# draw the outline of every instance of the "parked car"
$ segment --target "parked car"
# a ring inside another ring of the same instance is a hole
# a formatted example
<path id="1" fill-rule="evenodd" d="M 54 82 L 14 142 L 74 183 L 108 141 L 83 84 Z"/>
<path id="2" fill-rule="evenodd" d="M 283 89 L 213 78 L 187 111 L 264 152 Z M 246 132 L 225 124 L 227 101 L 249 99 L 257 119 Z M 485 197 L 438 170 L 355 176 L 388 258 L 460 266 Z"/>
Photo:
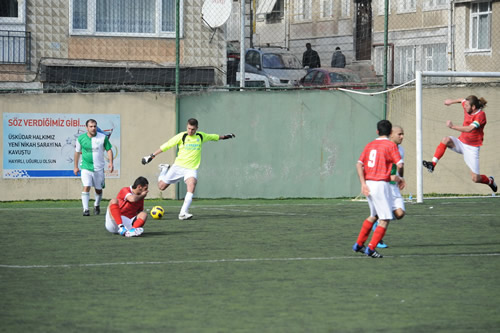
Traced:
<path id="1" fill-rule="evenodd" d="M 270 88 L 270 84 L 269 80 L 267 76 L 245 72 L 245 88 Z M 236 80 L 235 85 L 238 86 L 240 85 L 240 72 L 236 72 Z"/>
<path id="2" fill-rule="evenodd" d="M 317 87 L 322 89 L 326 89 L 343 87 L 351 89 L 367 89 L 367 85 L 363 83 L 358 74 L 351 70 L 343 68 L 315 68 L 309 70 L 307 74 L 299 81 L 299 86 L 310 87 Z"/>
<path id="3" fill-rule="evenodd" d="M 245 56 L 245 72 L 265 76 L 268 78 L 269 82 L 272 87 L 291 87 L 296 86 L 301 77 L 302 77 L 306 74 L 306 70 L 302 68 L 301 62 L 292 53 L 285 49 L 271 48 L 263 48 L 261 49 L 247 49 Z"/>

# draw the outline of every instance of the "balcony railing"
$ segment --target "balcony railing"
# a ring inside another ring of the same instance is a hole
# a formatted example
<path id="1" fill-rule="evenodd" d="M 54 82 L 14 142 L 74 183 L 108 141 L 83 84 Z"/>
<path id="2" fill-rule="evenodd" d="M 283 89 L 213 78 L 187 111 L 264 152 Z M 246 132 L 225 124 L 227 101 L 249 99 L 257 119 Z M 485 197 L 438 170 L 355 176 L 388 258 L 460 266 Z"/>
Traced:
<path id="1" fill-rule="evenodd" d="M 26 64 L 28 70 L 30 70 L 31 64 L 31 32 L 19 31 L 0 30 L 0 64 Z"/>

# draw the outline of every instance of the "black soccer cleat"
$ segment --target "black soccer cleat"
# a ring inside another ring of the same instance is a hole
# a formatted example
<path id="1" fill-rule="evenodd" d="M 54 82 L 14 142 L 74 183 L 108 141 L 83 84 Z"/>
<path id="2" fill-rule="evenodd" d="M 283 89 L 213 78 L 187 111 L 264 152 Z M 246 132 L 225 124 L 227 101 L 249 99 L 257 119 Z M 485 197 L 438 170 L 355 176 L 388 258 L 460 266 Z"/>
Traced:
<path id="1" fill-rule="evenodd" d="M 375 250 L 371 250 L 371 249 L 367 247 L 365 251 L 365 255 L 366 255 L 373 258 L 383 258 L 383 256 Z"/>
<path id="2" fill-rule="evenodd" d="M 94 215 L 99 215 L 100 213 L 100 206 L 94 206 Z"/>
<path id="3" fill-rule="evenodd" d="M 492 183 L 488 184 L 492 190 L 493 192 L 497 192 L 498 188 L 496 183 L 495 182 L 493 177 L 492 176 L 488 177 L 490 178 L 491 182 Z"/>
<path id="4" fill-rule="evenodd" d="M 434 170 L 434 164 L 432 162 L 426 161 L 424 159 L 423 164 L 423 165 L 428 171 L 428 172 L 432 173 Z"/>
<path id="5" fill-rule="evenodd" d="M 83 216 L 90 216 L 89 210 L 84 210 L 83 212 Z"/>
<path id="6" fill-rule="evenodd" d="M 355 252 L 364 253 L 366 249 L 365 245 L 360 246 L 360 245 L 356 243 L 352 246 L 352 250 Z"/>

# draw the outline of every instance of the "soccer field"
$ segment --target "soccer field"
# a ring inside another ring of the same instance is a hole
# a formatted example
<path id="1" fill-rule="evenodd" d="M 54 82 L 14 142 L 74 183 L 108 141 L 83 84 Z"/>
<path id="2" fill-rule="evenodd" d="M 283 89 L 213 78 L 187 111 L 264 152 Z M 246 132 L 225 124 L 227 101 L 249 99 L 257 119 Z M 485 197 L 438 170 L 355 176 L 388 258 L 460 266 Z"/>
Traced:
<path id="1" fill-rule="evenodd" d="M 104 215 L 83 217 L 79 201 L 0 202 L 1 225 L 4 234 L 1 244 L 0 277 L 0 331 L 5 332 L 369 332 L 492 332 L 500 330 L 500 200 L 496 198 L 428 199 L 422 204 L 407 204 L 407 217 L 392 222 L 384 239 L 390 248 L 379 250 L 385 258 L 373 259 L 351 251 L 362 222 L 369 212 L 367 203 L 340 199 L 270 200 L 195 200 L 190 211 L 195 217 L 188 221 L 179 221 L 177 217 L 181 201 L 146 200 L 147 209 L 159 204 L 167 210 L 163 220 L 148 219 L 142 237 L 126 238 L 108 233 L 104 227 Z"/>

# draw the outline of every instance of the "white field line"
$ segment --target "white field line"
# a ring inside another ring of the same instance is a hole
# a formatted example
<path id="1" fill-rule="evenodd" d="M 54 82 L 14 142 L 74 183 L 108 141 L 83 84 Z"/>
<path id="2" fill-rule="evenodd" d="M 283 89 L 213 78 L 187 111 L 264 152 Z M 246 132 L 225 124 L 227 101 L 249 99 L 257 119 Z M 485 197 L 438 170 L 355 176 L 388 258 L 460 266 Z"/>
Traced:
<path id="1" fill-rule="evenodd" d="M 322 261 L 341 260 L 364 259 L 373 259 L 363 255 L 358 255 L 354 256 L 319 257 L 302 258 L 304 257 L 290 258 L 246 258 L 201 260 L 180 260 L 162 261 L 140 262 L 127 262 L 105 263 L 81 264 L 40 265 L 8 265 L 0 264 L 0 268 L 23 269 L 52 268 L 65 268 L 88 267 L 116 266 L 119 265 L 167 265 L 190 264 L 207 264 L 230 263 L 243 263 L 266 262 L 273 262 L 280 261 L 284 262 L 297 261 Z M 500 256 L 500 253 L 471 253 L 469 254 L 433 254 L 427 255 L 423 254 L 395 255 L 396 256 L 387 255 L 382 258 L 400 258 L 443 257 L 493 257 Z"/>
<path id="2" fill-rule="evenodd" d="M 214 207 L 198 207 L 198 208 L 206 210 L 220 210 L 226 212 L 248 213 L 259 214 L 279 215 L 292 216 L 306 216 L 310 214 L 304 214 L 288 213 L 269 211 L 262 211 L 250 210 L 234 209 L 230 209 L 223 207 L 218 208 Z"/>

